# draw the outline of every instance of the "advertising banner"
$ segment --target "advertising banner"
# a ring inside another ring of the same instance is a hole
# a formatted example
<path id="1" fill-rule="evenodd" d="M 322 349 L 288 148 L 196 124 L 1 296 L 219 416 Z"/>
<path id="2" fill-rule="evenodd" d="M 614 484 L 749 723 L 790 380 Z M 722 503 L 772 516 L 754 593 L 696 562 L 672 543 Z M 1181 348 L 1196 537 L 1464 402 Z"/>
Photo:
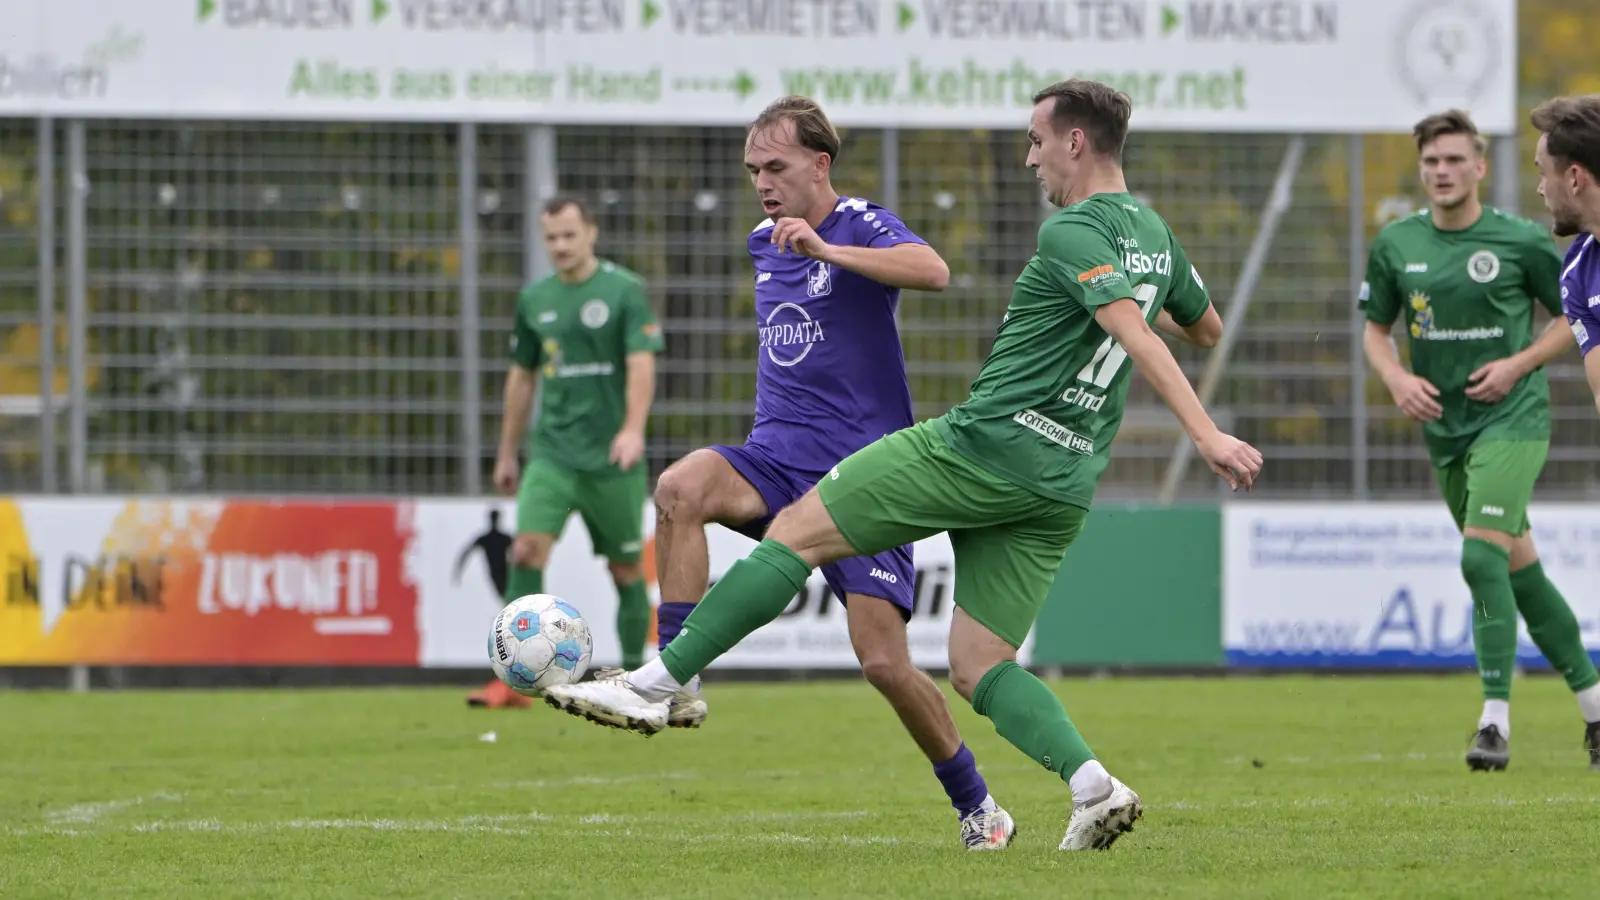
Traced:
<path id="1" fill-rule="evenodd" d="M 1473 603 L 1460 571 L 1461 538 L 1442 502 L 1413 504 L 1228 503 L 1223 506 L 1223 642 L 1227 661 L 1234 666 L 1473 668 Z M 1545 572 L 1571 603 L 1590 654 L 1600 660 L 1600 593 L 1592 589 L 1600 575 L 1600 508 L 1590 505 L 1534 504 L 1529 513 Z M 1523 624 L 1519 624 L 1519 664 L 1547 667 Z"/>
<path id="2" fill-rule="evenodd" d="M 0 500 L 0 557 L 5 565 L 0 587 L 0 665 L 125 664 L 180 665 L 415 665 L 418 651 L 417 612 L 419 597 L 406 561 L 415 537 L 409 504 L 284 502 L 96 499 Z"/>
<path id="3" fill-rule="evenodd" d="M 512 539 L 514 507 L 508 500 L 419 501 L 416 516 L 418 585 L 423 598 L 421 664 L 425 666 L 462 667 L 487 666 L 484 638 L 500 606 L 506 571 L 498 563 Z M 804 592 L 796 596 L 779 619 L 753 633 L 713 665 L 728 668 L 857 668 L 843 606 L 827 587 L 820 572 L 813 572 Z M 621 664 L 615 626 L 616 594 L 605 560 L 595 557 L 582 521 L 573 517 L 555 548 L 545 578 L 545 590 L 573 602 L 590 623 L 594 638 L 594 666 Z M 948 666 L 947 643 L 954 596 L 953 559 L 948 539 L 942 535 L 915 544 L 916 608 L 907 626 L 913 662 L 925 668 L 944 669 Z M 712 582 L 756 546 L 754 541 L 717 525 L 706 529 Z M 648 503 L 643 511 L 646 535 L 645 566 L 652 602 L 660 602 L 655 577 L 654 510 Z M 655 639 L 653 627 L 647 655 L 654 655 Z"/>
<path id="4" fill-rule="evenodd" d="M 925 128 L 1024 128 L 1033 90 L 1068 76 L 1100 79 L 1131 95 L 1137 130 L 1406 133 L 1421 116 L 1453 105 L 1467 108 L 1487 133 L 1507 133 L 1515 124 L 1516 21 L 1514 0 L 1273 0 L 482 0 L 0 0 L 0 115 L 477 121 L 567 123 L 743 125 L 771 99 L 791 92 L 814 97 L 844 126 Z"/>

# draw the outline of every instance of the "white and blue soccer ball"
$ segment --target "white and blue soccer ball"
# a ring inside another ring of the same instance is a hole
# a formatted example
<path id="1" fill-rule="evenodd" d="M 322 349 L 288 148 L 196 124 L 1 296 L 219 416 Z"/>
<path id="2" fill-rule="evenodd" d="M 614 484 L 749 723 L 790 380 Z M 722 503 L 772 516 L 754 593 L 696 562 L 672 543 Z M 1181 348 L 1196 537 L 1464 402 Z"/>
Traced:
<path id="1" fill-rule="evenodd" d="M 495 675 L 518 694 L 537 697 L 550 687 L 577 682 L 585 673 L 592 658 L 593 638 L 588 624 L 579 611 L 566 601 L 550 594 L 534 594 L 519 598 L 506 606 L 495 620 L 488 641 L 488 652 Z"/>

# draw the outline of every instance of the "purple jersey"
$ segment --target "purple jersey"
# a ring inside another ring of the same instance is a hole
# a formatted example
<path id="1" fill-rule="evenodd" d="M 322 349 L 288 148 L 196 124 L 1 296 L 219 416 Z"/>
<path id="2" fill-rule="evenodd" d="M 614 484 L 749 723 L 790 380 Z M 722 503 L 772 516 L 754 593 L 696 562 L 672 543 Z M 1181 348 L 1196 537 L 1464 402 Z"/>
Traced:
<path id="1" fill-rule="evenodd" d="M 755 269 L 759 346 L 755 422 L 747 444 L 796 469 L 822 474 L 851 454 L 887 434 L 914 424 L 912 406 L 895 316 L 900 291 L 838 267 L 807 258 L 791 250 L 781 254 L 771 240 L 774 223 L 770 218 L 752 232 L 747 243 Z M 844 197 L 815 231 L 829 244 L 879 248 L 905 243 L 926 244 L 889 211 L 866 200 Z"/>
<path id="2" fill-rule="evenodd" d="M 1575 337 L 1581 356 L 1585 356 L 1600 344 L 1600 243 L 1593 235 L 1584 233 L 1568 249 L 1562 271 L 1560 292 L 1564 312 Z"/>

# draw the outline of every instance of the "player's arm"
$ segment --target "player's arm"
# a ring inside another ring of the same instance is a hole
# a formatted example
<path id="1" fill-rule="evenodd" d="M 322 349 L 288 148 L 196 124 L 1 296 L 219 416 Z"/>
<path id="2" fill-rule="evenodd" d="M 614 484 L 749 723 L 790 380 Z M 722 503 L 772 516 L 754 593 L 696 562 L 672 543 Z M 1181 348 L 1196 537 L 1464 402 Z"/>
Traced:
<path id="1" fill-rule="evenodd" d="M 1203 408 L 1189 381 L 1166 345 L 1145 320 L 1143 311 L 1131 297 L 1123 297 L 1094 309 L 1096 323 L 1117 341 L 1179 420 L 1186 432 L 1208 464 L 1236 490 L 1240 485 L 1249 490 L 1262 465 L 1262 455 L 1249 445 L 1222 432 Z"/>
<path id="2" fill-rule="evenodd" d="M 882 284 L 897 288 L 931 291 L 942 291 L 948 286 L 950 277 L 948 266 L 939 254 L 926 244 L 904 243 L 888 247 L 865 247 L 830 245 L 822 260 Z"/>
<path id="3" fill-rule="evenodd" d="M 1144 315 L 1153 296 L 1142 305 L 1133 299 L 1134 288 L 1121 266 L 1122 255 L 1115 248 L 1110 235 L 1096 224 L 1080 220 L 1050 220 L 1040 229 L 1038 256 L 1046 276 L 1060 289 L 1066 301 L 1082 307 L 1120 345 L 1175 414 L 1211 469 L 1237 490 L 1242 484 L 1248 491 L 1261 468 L 1262 456 L 1247 444 L 1220 431 L 1203 408 L 1189 382 L 1163 340 L 1151 328 Z M 1197 296 L 1190 292 L 1179 303 L 1176 322 L 1196 323 L 1201 315 Z M 1169 302 L 1178 296 L 1176 290 L 1169 294 Z"/>
<path id="4" fill-rule="evenodd" d="M 1588 383 L 1594 395 L 1597 412 L 1600 412 L 1600 353 L 1589 353 L 1584 358 L 1584 364 Z"/>
<path id="5" fill-rule="evenodd" d="M 1200 320 L 1188 326 L 1179 325 L 1165 308 L 1159 313 L 1155 325 L 1160 331 L 1175 338 L 1202 348 L 1214 348 L 1220 340 L 1223 329 L 1222 321 L 1214 307 L 1208 305 Z"/>
<path id="6" fill-rule="evenodd" d="M 1469 375 L 1466 396 L 1479 402 L 1494 403 L 1502 399 L 1524 378 L 1570 350 L 1574 343 L 1570 331 L 1561 320 L 1560 275 L 1562 260 L 1549 234 L 1540 229 L 1531 234 L 1527 252 L 1523 260 L 1524 281 L 1523 286 L 1526 293 L 1555 317 L 1536 340 L 1517 354 L 1487 363 Z"/>
<path id="7" fill-rule="evenodd" d="M 626 358 L 626 386 L 625 413 L 622 431 L 633 433 L 643 437 L 655 389 L 655 353 L 651 351 L 629 352 Z"/>
<path id="8" fill-rule="evenodd" d="M 949 285 L 950 275 L 948 265 L 936 251 L 908 228 L 888 210 L 861 208 L 847 224 L 848 243 L 831 244 L 823 240 L 803 218 L 782 218 L 775 225 L 770 239 L 783 253 L 792 248 L 810 257 L 894 288 L 933 291 L 942 291 Z"/>
<path id="9" fill-rule="evenodd" d="M 1381 236 L 1370 249 L 1365 280 L 1361 286 L 1358 302 L 1366 320 L 1363 332 L 1363 352 L 1369 364 L 1387 387 L 1395 403 L 1409 418 L 1422 423 L 1436 419 L 1444 412 L 1436 399 L 1439 395 L 1438 389 L 1425 379 L 1408 371 L 1401 362 L 1397 346 L 1391 334 L 1394 323 L 1401 313 L 1400 294 L 1392 268 L 1388 263 L 1386 247 Z"/>
<path id="10" fill-rule="evenodd" d="M 516 490 L 519 474 L 518 451 L 527 433 L 542 352 L 541 338 L 528 324 L 522 310 L 523 298 L 519 298 L 514 315 L 514 327 L 511 346 L 512 363 L 508 370 L 503 390 L 502 423 L 493 480 L 496 487 L 508 495 Z"/>
<path id="11" fill-rule="evenodd" d="M 1600 319 L 1582 296 L 1570 297 L 1566 302 L 1565 317 L 1583 360 L 1587 381 L 1594 395 L 1597 412 L 1600 412 Z"/>
<path id="12" fill-rule="evenodd" d="M 1167 300 L 1154 322 L 1157 329 L 1179 340 L 1207 349 L 1215 347 L 1222 337 L 1223 323 L 1209 297 L 1208 291 L 1196 268 L 1191 264 L 1183 247 L 1175 238 L 1172 245 L 1174 281 Z"/>
<path id="13" fill-rule="evenodd" d="M 644 457 L 646 428 L 655 390 L 656 370 L 656 354 L 664 350 L 664 340 L 653 310 L 641 284 L 629 290 L 622 298 L 622 337 L 626 371 L 624 421 L 612 443 L 609 459 L 622 470 L 630 469 Z"/>

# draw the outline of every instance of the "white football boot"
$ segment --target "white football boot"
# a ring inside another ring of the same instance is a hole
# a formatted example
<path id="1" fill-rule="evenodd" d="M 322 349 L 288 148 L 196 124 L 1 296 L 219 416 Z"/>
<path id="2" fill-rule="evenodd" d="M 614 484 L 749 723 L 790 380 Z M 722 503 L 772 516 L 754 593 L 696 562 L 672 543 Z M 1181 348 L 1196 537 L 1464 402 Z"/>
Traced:
<path id="1" fill-rule="evenodd" d="M 667 727 L 674 728 L 699 728 L 708 716 L 708 708 L 701 691 L 701 682 L 699 676 L 695 676 L 688 685 L 681 688 L 670 700 Z M 596 670 L 596 679 L 614 678 L 623 673 L 622 669 L 614 667 L 604 667 Z"/>
<path id="2" fill-rule="evenodd" d="M 696 675 L 671 698 L 667 722 L 668 727 L 679 728 L 699 728 L 708 716 L 708 707 L 701 691 L 701 679 Z"/>
<path id="3" fill-rule="evenodd" d="M 1065 835 L 1058 849 L 1068 851 L 1108 849 L 1122 834 L 1133 831 L 1134 823 L 1142 817 L 1142 802 L 1137 794 L 1115 778 L 1111 778 L 1111 790 L 1103 797 L 1075 807 L 1070 817 Z"/>
<path id="4" fill-rule="evenodd" d="M 986 797 L 984 804 L 961 819 L 961 840 L 968 851 L 987 851 L 1006 849 L 1017 831 L 1011 816 L 994 802 L 992 797 Z"/>
<path id="5" fill-rule="evenodd" d="M 640 694 L 627 682 L 623 671 L 614 669 L 598 674 L 593 681 L 549 687 L 544 695 L 547 704 L 575 716 L 581 716 L 599 724 L 631 731 L 650 736 L 666 728 L 670 707 L 669 701 L 653 701 Z"/>

